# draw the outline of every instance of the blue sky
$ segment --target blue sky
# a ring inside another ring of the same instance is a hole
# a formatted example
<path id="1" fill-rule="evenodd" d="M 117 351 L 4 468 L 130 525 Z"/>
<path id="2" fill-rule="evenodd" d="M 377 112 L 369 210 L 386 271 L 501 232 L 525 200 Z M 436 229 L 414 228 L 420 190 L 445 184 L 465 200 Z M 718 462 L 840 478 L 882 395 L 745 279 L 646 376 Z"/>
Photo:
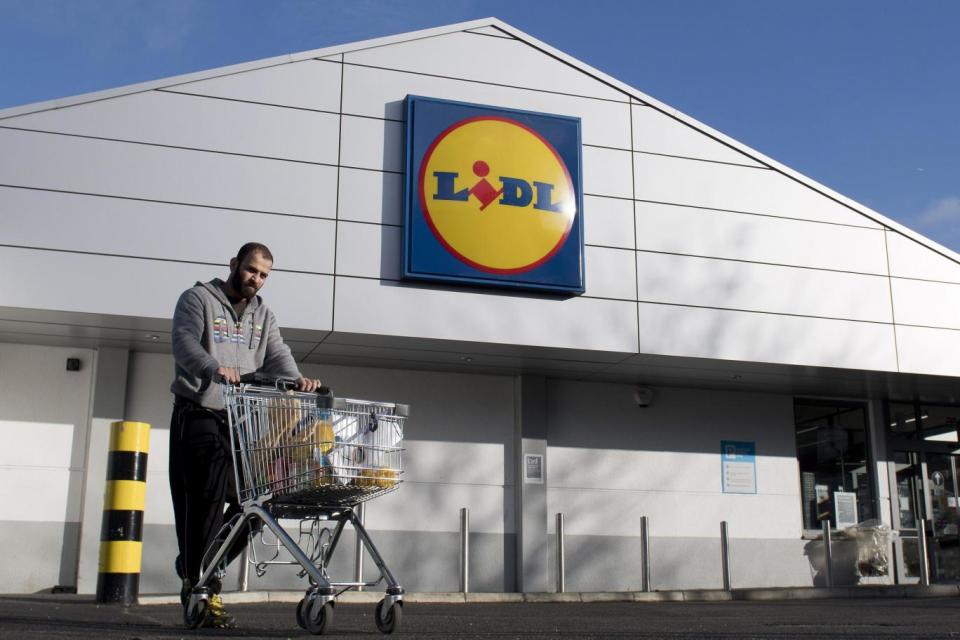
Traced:
<path id="1" fill-rule="evenodd" d="M 493 15 L 956 251 L 960 251 L 960 21 L 960 2 L 949 0 L 541 0 L 259 0 L 0 0 L 0 108 L 82 93 L 283 54 Z"/>

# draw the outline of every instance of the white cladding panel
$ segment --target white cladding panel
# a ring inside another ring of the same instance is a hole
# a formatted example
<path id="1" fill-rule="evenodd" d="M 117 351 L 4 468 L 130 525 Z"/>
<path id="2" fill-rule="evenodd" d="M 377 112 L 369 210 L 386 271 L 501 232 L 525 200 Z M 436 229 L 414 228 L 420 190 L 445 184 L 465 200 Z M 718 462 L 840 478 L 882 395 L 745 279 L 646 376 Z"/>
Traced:
<path id="1" fill-rule="evenodd" d="M 0 449 L 0 467 L 35 467 L 67 469 L 71 467 L 71 453 L 75 435 L 75 431 L 78 427 L 82 431 L 85 425 L 81 424 L 32 422 L 7 420 L 0 417 L 0 439 L 7 445 Z M 47 400 L 43 399 L 38 403 L 42 404 Z M 44 395 L 36 392 L 37 397 Z M 34 384 L 39 379 L 33 378 Z"/>
<path id="2" fill-rule="evenodd" d="M 402 244 L 402 231 L 401 227 L 347 222 L 340 222 L 338 226 L 337 253 L 337 263 L 336 274 L 341 275 L 396 280 L 400 279 Z"/>
<path id="3" fill-rule="evenodd" d="M 891 293 L 893 298 L 897 327 L 902 324 L 941 328 L 960 329 L 960 284 L 953 284 L 896 278 L 891 278 Z M 960 351 L 955 354 L 960 359 Z"/>
<path id="4" fill-rule="evenodd" d="M 334 326 L 336 331 L 521 345 L 620 352 L 636 352 L 636 313 L 633 303 L 589 298 L 573 298 L 564 300 L 472 291 L 441 290 L 366 279 L 338 277 Z"/>
<path id="5" fill-rule="evenodd" d="M 334 217 L 337 168 L 327 166 L 88 139 L 59 135 L 0 129 L 0 182 L 9 185 L 244 209 L 290 213 L 319 217 Z"/>
<path id="6" fill-rule="evenodd" d="M 947 282 L 960 283 L 960 263 L 944 256 L 926 247 L 911 239 L 893 231 L 886 231 L 888 251 L 890 258 L 890 274 L 895 277 L 942 281 Z"/>
<path id="7" fill-rule="evenodd" d="M 19 466 L 17 467 L 0 467 L 0 500 L 4 504 L 3 520 L 13 521 L 66 523 L 80 521 L 80 508 L 83 474 L 82 470 L 72 471 L 66 468 Z"/>
<path id="8" fill-rule="evenodd" d="M 896 333 L 900 368 L 901 372 L 960 377 L 960 330 L 905 326 L 898 325 Z"/>
<path id="9" fill-rule="evenodd" d="M 638 296 L 641 301 L 697 306 L 880 322 L 892 322 L 888 279 L 884 277 L 705 258 L 637 252 Z"/>
<path id="10" fill-rule="evenodd" d="M 642 250 L 733 259 L 882 275 L 886 275 L 887 265 L 883 231 L 828 224 L 643 202 L 636 202 L 637 247 Z"/>
<path id="11" fill-rule="evenodd" d="M 634 160 L 636 199 L 641 200 L 695 206 L 875 228 L 881 227 L 863 215 L 774 170 L 753 168 L 693 160 L 635 153 Z"/>
<path id="12" fill-rule="evenodd" d="M 403 150 L 404 140 L 404 127 L 402 122 L 390 121 L 370 118 L 343 116 L 341 128 L 341 153 L 340 162 L 343 166 L 383 171 L 404 172 Z"/>
<path id="13" fill-rule="evenodd" d="M 227 276 L 227 267 L 104 256 L 0 247 L 0 261 L 14 261 L 23 272 L 31 274 L 29 279 L 11 278 L 4 292 L 5 306 L 152 318 L 170 318 L 178 296 L 196 282 Z M 273 271 L 269 279 L 269 289 L 265 289 L 265 298 L 283 327 L 324 330 L 329 330 L 332 313 L 332 276 Z M 96 274 L 96 287 L 77 287 L 75 278 L 65 278 L 63 274 Z"/>
<path id="14" fill-rule="evenodd" d="M 864 322 L 776 315 L 772 314 L 639 303 L 640 351 L 645 353 L 759 362 L 764 362 L 872 370 L 897 371 L 897 366 L 893 329 L 892 325 Z"/>
<path id="15" fill-rule="evenodd" d="M 276 258 L 275 268 L 318 273 L 333 273 L 334 221 L 330 220 L 151 202 L 24 189 L 0 188 L 0 232 L 5 244 L 22 246 L 226 265 L 240 246 L 254 238 L 270 247 Z"/>
<path id="16" fill-rule="evenodd" d="M 383 224 L 401 225 L 403 208 L 403 176 L 399 174 L 368 170 L 353 169 L 342 167 L 340 170 L 338 219 Z"/>
<path id="17" fill-rule="evenodd" d="M 632 109 L 633 125 L 633 150 L 661 154 L 748 165 L 758 167 L 764 166 L 748 156 L 676 119 L 669 116 L 651 107 L 634 105 Z"/>
<path id="18" fill-rule="evenodd" d="M 611 99 L 627 102 L 629 98 L 619 91 L 567 64 L 555 59 L 520 41 L 489 37 L 465 32 L 458 32 L 344 53 L 344 62 L 390 69 L 403 70 L 432 75 L 569 94 Z"/>
<path id="19" fill-rule="evenodd" d="M 630 137 L 629 105 L 625 103 L 569 96 L 511 87 L 507 87 L 365 67 L 347 64 L 344 68 L 344 113 L 403 121 L 403 100 L 408 94 L 515 109 L 519 109 L 581 118 L 582 142 L 586 144 L 629 149 Z"/>
<path id="20" fill-rule="evenodd" d="M 623 199 L 594 196 L 584 196 L 583 212 L 585 244 L 634 249 L 634 220 L 633 203 Z"/>
<path id="21" fill-rule="evenodd" d="M 188 148 L 329 164 L 337 164 L 339 116 L 333 114 L 153 91 L 148 91 L 65 108 L 25 115 L 3 121 L 4 126 Z"/>
<path id="22" fill-rule="evenodd" d="M 633 198 L 633 191 L 631 157 L 631 152 L 621 150 L 584 146 L 582 150 L 583 176 L 582 181 L 584 194 L 625 198 Z"/>
<path id="23" fill-rule="evenodd" d="M 637 299 L 636 276 L 633 251 L 613 248 L 586 246 L 585 251 L 586 296 L 620 299 L 633 301 Z"/>
<path id="24" fill-rule="evenodd" d="M 339 112 L 341 65 L 333 62 L 314 60 L 306 60 L 301 62 L 279 64 L 270 67 L 186 83 L 168 86 L 167 90 L 230 99 L 333 112 Z"/>

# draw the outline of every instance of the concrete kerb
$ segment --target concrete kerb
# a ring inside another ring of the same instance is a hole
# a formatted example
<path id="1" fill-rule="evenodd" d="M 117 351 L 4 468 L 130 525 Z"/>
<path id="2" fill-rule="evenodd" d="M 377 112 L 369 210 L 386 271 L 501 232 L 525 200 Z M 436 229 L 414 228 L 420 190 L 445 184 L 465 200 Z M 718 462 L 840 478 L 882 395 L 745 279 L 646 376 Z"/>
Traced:
<path id="1" fill-rule="evenodd" d="M 725 601 L 732 600 L 732 596 L 731 592 L 722 590 L 683 590 L 682 595 L 684 601 L 697 602 L 704 602 Z"/>
<path id="2" fill-rule="evenodd" d="M 485 593 L 407 593 L 404 598 L 407 602 L 431 604 L 536 603 L 565 603 L 636 602 L 640 603 L 754 601 L 868 598 L 926 598 L 960 596 L 960 585 L 872 585 L 870 586 L 826 588 L 814 587 L 737 589 L 730 591 L 715 589 L 695 589 L 645 592 Z M 304 591 L 276 591 L 226 592 L 222 596 L 225 604 L 238 604 L 272 602 L 296 604 L 303 596 Z M 380 591 L 349 591 L 340 595 L 338 600 L 345 604 L 375 604 L 384 596 Z M 179 604 L 179 596 L 175 594 L 142 595 L 137 602 L 142 605 L 160 605 Z"/>
<path id="3" fill-rule="evenodd" d="M 906 597 L 921 598 L 940 597 L 955 596 L 960 595 L 960 585 L 945 585 L 931 585 L 926 587 L 906 588 Z"/>
<path id="4" fill-rule="evenodd" d="M 471 593 L 465 594 L 465 603 L 520 603 L 524 602 L 524 593 Z"/>
<path id="5" fill-rule="evenodd" d="M 581 594 L 576 592 L 552 593 L 546 592 L 544 593 L 524 593 L 524 602 L 531 603 L 564 603 L 581 602 Z"/>
<path id="6" fill-rule="evenodd" d="M 585 603 L 600 602 L 631 602 L 635 601 L 634 592 L 582 592 L 580 595 L 580 601 Z"/>

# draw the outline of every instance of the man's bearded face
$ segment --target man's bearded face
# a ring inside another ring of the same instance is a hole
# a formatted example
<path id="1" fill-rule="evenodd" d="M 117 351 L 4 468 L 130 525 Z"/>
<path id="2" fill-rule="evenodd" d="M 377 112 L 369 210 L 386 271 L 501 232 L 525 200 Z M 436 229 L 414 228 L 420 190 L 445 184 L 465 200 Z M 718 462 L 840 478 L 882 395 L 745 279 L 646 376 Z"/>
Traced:
<path id="1" fill-rule="evenodd" d="M 255 251 L 246 256 L 241 264 L 235 263 L 230 275 L 229 282 L 231 288 L 244 299 L 249 300 L 253 298 L 262 287 L 272 268 L 272 262 Z"/>

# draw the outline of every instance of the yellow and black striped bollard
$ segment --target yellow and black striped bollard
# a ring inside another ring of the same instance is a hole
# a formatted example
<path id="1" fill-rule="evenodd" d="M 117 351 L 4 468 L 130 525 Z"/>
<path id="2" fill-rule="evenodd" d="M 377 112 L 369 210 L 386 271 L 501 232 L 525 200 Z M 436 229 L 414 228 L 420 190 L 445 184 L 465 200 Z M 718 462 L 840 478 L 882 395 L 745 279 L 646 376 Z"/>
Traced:
<path id="1" fill-rule="evenodd" d="M 101 532 L 100 558 L 96 595 L 97 603 L 118 603 L 128 606 L 135 603 L 138 596 L 142 554 L 142 537 L 150 424 L 137 422 L 113 422 L 111 430 Z"/>

